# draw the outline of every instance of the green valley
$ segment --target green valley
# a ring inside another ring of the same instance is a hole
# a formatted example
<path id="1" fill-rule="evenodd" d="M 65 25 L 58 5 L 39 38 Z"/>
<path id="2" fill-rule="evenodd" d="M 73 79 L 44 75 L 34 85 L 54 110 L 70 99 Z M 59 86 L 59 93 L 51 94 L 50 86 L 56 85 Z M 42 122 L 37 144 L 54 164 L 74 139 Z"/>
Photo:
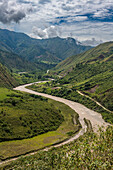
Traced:
<path id="1" fill-rule="evenodd" d="M 73 56 L 68 58 L 62 62 L 57 65 L 54 69 L 49 72 L 49 75 L 53 77 L 53 75 L 58 78 L 52 83 L 39 86 L 34 86 L 31 88 L 41 92 L 45 92 L 49 94 L 56 95 L 62 97 L 81 103 L 90 108 L 101 113 L 106 121 L 111 122 L 113 123 L 113 104 L 112 106 L 113 100 L 113 67 L 112 52 L 113 44 L 112 42 L 108 42 L 100 45 L 94 48 L 89 50 L 86 52 L 79 55 Z M 108 112 L 99 106 L 93 101 L 85 97 L 78 94 L 77 90 L 78 90 L 88 95 L 99 102 L 105 107 L 110 110 L 112 112 Z"/>
<path id="2" fill-rule="evenodd" d="M 18 33 L 11 31 L 3 29 L 0 29 L 0 48 L 1 50 L 14 53 L 18 55 L 22 58 L 28 61 L 35 63 L 35 64 L 38 63 L 39 68 L 40 66 L 40 62 L 41 64 L 45 63 L 49 66 L 49 65 L 53 66 L 68 57 L 75 54 L 78 54 L 91 48 L 90 46 L 85 46 L 78 44 L 77 43 L 75 39 L 71 38 L 62 38 L 58 37 L 40 40 L 41 39 L 34 39 L 23 33 Z"/>
<path id="3" fill-rule="evenodd" d="M 63 169 L 86 169 L 99 169 L 99 167 L 110 169 L 112 166 L 112 142 L 111 140 L 113 128 L 109 126 L 113 123 L 113 52 L 113 42 L 108 42 L 100 45 L 94 48 L 78 44 L 76 40 L 72 38 L 63 38 L 57 37 L 49 39 L 39 40 L 31 38 L 25 34 L 12 32 L 7 30 L 0 30 L 0 111 L 0 160 L 4 161 L 8 159 L 24 155 L 25 156 L 17 161 L 0 167 L 0 168 L 5 169 Z M 26 83 L 32 83 L 32 85 L 27 87 L 26 92 L 24 89 L 24 85 L 19 87 L 21 92 L 12 90 L 12 88 Z M 97 134 L 92 131 L 94 130 L 94 125 L 106 126 L 106 131 L 100 128 Z M 75 134 L 79 136 L 77 140 L 72 142 L 69 144 L 65 144 L 65 141 L 71 140 L 75 135 Z M 47 147 L 55 146 L 60 143 L 63 145 L 63 140 L 65 145 L 54 149 L 48 150 Z M 34 156 L 25 157 L 27 153 L 32 153 L 37 152 Z M 36 82 L 42 80 L 49 80 L 36 84 L 31 82 Z M 35 92 L 45 93 L 43 96 Z M 48 151 L 42 151 L 45 147 Z M 53 95 L 50 97 L 46 95 L 46 94 Z M 82 103 L 77 105 L 75 102 Z M 36 91 L 34 92 L 30 91 L 29 89 Z M 55 96 L 61 97 L 56 99 Z M 55 78 L 51 80 L 47 78 Z M 101 105 L 95 102 L 98 101 Z"/>
<path id="4" fill-rule="evenodd" d="M 112 117 L 113 113 L 111 112 L 109 112 L 105 110 L 100 106 L 95 103 L 95 102 L 88 98 L 84 96 L 82 96 L 77 92 L 78 88 L 78 87 L 73 86 L 70 84 L 67 85 L 67 84 L 64 85 L 59 83 L 59 82 L 56 81 L 51 83 L 46 83 L 35 85 L 30 86 L 27 88 L 34 90 L 38 92 L 50 94 L 54 96 L 62 97 L 63 98 L 73 101 L 80 103 L 93 110 L 98 112 L 102 114 L 103 118 L 106 122 L 113 123 L 113 115 Z"/>
<path id="5" fill-rule="evenodd" d="M 33 82 L 40 80 L 38 77 L 42 76 L 45 73 L 49 70 L 54 67 L 60 62 L 71 55 L 80 53 L 87 50 L 91 48 L 92 47 L 86 46 L 84 46 L 77 44 L 76 40 L 71 38 L 62 38 L 58 37 L 47 39 L 42 40 L 36 39 L 34 39 L 23 33 L 19 33 L 12 31 L 11 31 L 4 29 L 0 29 L 0 63 L 1 63 L 8 68 L 16 80 L 19 84 L 23 84 Z M 20 72 L 25 72 L 25 74 L 21 75 L 18 73 L 22 73 Z"/>
<path id="6" fill-rule="evenodd" d="M 53 0 L 0 0 L 0 170 L 113 170 L 113 0 Z"/>

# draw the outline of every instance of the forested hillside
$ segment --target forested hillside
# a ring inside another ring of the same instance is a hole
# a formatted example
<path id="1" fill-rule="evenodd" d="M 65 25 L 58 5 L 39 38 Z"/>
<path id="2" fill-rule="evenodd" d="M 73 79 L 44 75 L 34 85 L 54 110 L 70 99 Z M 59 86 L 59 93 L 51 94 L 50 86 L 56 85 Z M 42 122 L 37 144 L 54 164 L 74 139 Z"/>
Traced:
<path id="1" fill-rule="evenodd" d="M 43 39 L 39 41 L 40 45 L 42 45 L 45 49 L 49 51 L 54 55 L 62 60 L 66 59 L 67 57 L 81 53 L 84 51 L 85 51 L 91 48 L 90 46 L 84 46 L 79 43 L 73 38 L 70 37 L 66 38 L 54 37 L 56 38 L 44 39 Z"/>
<path id="2" fill-rule="evenodd" d="M 30 66 L 31 66 L 33 65 L 28 62 L 22 59 L 22 58 L 15 54 L 11 52 L 7 52 L 2 50 L 0 50 L 0 63 L 1 63 L 6 66 L 6 67 L 12 71 L 25 71 L 30 70 Z M 35 69 L 35 66 L 34 67 Z"/>

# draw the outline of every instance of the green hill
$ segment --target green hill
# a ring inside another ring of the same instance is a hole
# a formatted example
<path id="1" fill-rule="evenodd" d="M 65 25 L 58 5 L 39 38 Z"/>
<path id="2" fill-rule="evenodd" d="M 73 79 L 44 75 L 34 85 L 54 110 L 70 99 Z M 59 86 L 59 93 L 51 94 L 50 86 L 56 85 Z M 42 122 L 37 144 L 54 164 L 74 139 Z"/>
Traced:
<path id="1" fill-rule="evenodd" d="M 100 44 L 100 45 L 85 52 L 78 55 L 74 55 L 70 57 L 69 57 L 57 65 L 55 69 L 53 69 L 57 71 L 58 74 L 58 71 L 63 74 L 63 72 L 66 72 L 71 71 L 74 67 L 75 69 L 76 64 L 80 63 L 84 63 L 91 64 L 99 62 L 108 62 L 113 60 L 113 42 L 107 42 L 103 44 Z"/>
<path id="2" fill-rule="evenodd" d="M 7 52 L 2 50 L 0 50 L 0 63 L 1 63 L 9 69 L 12 70 L 17 70 L 24 71 L 29 69 L 30 63 L 29 63 L 26 61 L 22 59 L 17 55 L 11 52 Z"/>
<path id="3" fill-rule="evenodd" d="M 0 88 L 0 160 L 2 160 L 31 152 L 51 145 L 55 143 L 63 141 L 63 140 L 68 138 L 75 133 L 78 132 L 81 127 L 81 126 L 78 120 L 78 115 L 76 112 L 66 105 L 62 103 L 49 99 L 39 96 L 32 94 L 23 93 L 16 91 L 11 90 L 4 88 Z M 76 125 L 73 120 L 77 119 L 76 120 Z"/>

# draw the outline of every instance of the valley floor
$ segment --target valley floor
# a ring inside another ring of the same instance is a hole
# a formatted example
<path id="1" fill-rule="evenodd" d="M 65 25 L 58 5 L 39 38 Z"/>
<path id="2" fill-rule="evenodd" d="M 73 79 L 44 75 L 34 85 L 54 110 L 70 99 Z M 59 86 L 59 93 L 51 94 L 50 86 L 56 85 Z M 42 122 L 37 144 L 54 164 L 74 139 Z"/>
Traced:
<path id="1" fill-rule="evenodd" d="M 109 124 L 105 122 L 102 118 L 101 114 L 98 113 L 90 109 L 89 109 L 83 105 L 79 103 L 75 102 L 69 100 L 54 96 L 48 95 L 49 94 L 39 93 L 38 92 L 25 88 L 28 86 L 32 85 L 33 83 L 29 84 L 28 84 L 20 86 L 15 88 L 15 90 L 23 91 L 29 93 L 42 96 L 48 98 L 61 102 L 67 105 L 73 109 L 73 110 L 79 114 L 79 119 L 82 126 L 83 126 L 84 118 L 88 119 L 88 121 L 89 119 L 91 123 L 94 131 L 97 131 L 99 126 L 105 126 L 105 128 L 108 124 L 109 126 Z"/>

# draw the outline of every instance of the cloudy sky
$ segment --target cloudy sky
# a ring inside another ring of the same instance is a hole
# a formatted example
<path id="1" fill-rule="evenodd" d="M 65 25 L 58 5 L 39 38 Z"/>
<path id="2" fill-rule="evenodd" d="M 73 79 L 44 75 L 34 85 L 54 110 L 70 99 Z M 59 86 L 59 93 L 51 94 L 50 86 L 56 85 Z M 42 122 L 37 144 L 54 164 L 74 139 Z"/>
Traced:
<path id="1" fill-rule="evenodd" d="M 108 41 L 113 40 L 113 0 L 0 0 L 0 28 L 5 28 L 19 32 L 23 32 L 33 37 L 40 38 L 49 38 L 57 36 L 63 37 L 67 37 L 70 36 L 75 38 L 81 41 L 84 40 L 95 38 L 97 40 Z"/>

